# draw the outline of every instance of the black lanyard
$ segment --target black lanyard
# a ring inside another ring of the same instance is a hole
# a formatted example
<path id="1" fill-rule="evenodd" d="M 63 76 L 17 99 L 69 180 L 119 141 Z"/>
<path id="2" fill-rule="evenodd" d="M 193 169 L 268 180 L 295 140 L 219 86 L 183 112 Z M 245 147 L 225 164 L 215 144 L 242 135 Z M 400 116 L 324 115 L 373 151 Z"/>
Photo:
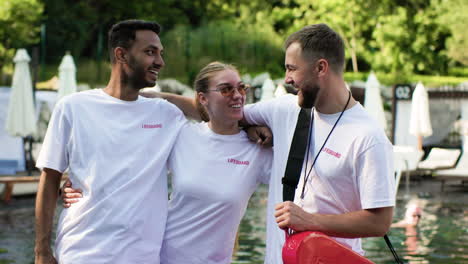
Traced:
<path id="1" fill-rule="evenodd" d="M 303 200 L 304 199 L 305 191 L 305 187 L 308 180 L 311 172 L 318 158 L 329 138 L 340 120 L 346 109 L 350 101 L 351 97 L 351 93 L 349 90 L 349 96 L 347 102 L 342 111 L 331 130 L 325 140 L 319 151 L 316 155 L 309 171 L 307 171 L 307 167 L 309 162 L 310 142 L 313 125 L 314 117 L 314 109 L 312 113 L 311 122 L 309 130 L 308 140 L 307 143 L 306 158 L 305 171 L 304 169 L 305 174 L 306 174 L 304 178 L 302 190 L 300 198 Z"/>

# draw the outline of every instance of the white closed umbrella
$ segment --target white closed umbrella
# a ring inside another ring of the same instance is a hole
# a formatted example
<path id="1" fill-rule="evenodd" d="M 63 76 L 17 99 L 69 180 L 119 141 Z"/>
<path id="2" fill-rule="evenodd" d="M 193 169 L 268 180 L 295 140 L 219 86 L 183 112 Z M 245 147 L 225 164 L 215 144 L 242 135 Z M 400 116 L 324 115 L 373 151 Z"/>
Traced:
<path id="1" fill-rule="evenodd" d="M 29 61 L 31 60 L 25 49 L 18 49 L 18 50 L 13 60 L 15 64 L 14 72 L 9 102 L 7 117 L 5 126 L 7 131 L 11 136 L 18 137 L 26 137 L 36 133 L 36 121 L 31 77 L 29 67 Z"/>
<path id="2" fill-rule="evenodd" d="M 274 95 L 276 97 L 280 97 L 287 94 L 287 92 L 284 86 L 285 85 L 279 84 L 276 89 Z"/>
<path id="3" fill-rule="evenodd" d="M 412 96 L 411 107 L 410 121 L 409 128 L 409 133 L 417 137 L 418 141 L 418 149 L 422 149 L 422 138 L 432 135 L 432 128 L 430 119 L 428 94 L 423 84 L 420 81 L 416 86 Z"/>
<path id="4" fill-rule="evenodd" d="M 73 59 L 71 55 L 67 53 L 63 58 L 59 67 L 59 76 L 58 95 L 58 99 L 63 98 L 61 97 L 77 92 L 76 72 L 76 68 Z"/>
<path id="5" fill-rule="evenodd" d="M 384 110 L 381 96 L 380 91 L 380 84 L 375 74 L 371 72 L 365 84 L 365 99 L 364 106 L 368 113 L 375 118 L 384 130 L 387 127 Z"/>
<path id="6" fill-rule="evenodd" d="M 261 87 L 262 92 L 261 96 L 260 101 L 268 100 L 274 98 L 274 94 L 275 86 L 274 81 L 269 78 L 268 78 L 263 82 L 262 89 Z"/>

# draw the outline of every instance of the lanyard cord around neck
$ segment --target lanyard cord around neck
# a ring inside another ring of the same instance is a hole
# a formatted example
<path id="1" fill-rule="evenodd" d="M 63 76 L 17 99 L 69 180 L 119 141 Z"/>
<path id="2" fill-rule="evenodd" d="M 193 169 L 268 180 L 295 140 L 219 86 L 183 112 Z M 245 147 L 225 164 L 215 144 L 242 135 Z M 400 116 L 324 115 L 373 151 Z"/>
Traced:
<path id="1" fill-rule="evenodd" d="M 319 151 L 315 157 L 313 162 L 309 171 L 307 171 L 307 167 L 309 162 L 310 142 L 313 125 L 314 117 L 314 111 L 313 109 L 312 115 L 308 138 L 307 145 L 306 155 L 305 174 L 301 195 L 301 199 L 303 200 L 305 195 L 305 187 L 308 180 L 311 172 L 318 158 L 329 138 L 340 120 L 349 104 L 351 97 L 351 93 L 349 90 L 349 94 L 347 102 L 339 116 L 325 140 Z"/>

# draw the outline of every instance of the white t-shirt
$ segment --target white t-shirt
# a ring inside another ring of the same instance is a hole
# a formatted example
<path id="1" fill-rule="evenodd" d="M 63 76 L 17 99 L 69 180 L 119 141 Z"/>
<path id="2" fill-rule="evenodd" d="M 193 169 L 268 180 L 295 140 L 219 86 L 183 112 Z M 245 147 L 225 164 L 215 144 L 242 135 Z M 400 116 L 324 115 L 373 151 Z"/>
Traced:
<path id="1" fill-rule="evenodd" d="M 63 98 L 55 107 L 37 163 L 38 168 L 50 168 L 63 173 L 67 168 L 74 187 L 83 189 L 83 197 L 81 201 L 70 208 L 62 210 L 58 225 L 55 246 L 55 254 L 59 263 L 159 263 L 159 255 L 163 237 L 167 214 L 167 160 L 179 132 L 186 120 L 181 111 L 168 102 L 140 97 L 135 101 L 123 101 L 106 94 L 102 89 L 77 93 Z"/>
<path id="2" fill-rule="evenodd" d="M 295 203 L 302 206 L 309 213 L 338 214 L 365 209 L 394 206 L 394 198 L 395 186 L 393 174 L 393 154 L 392 147 L 379 124 L 358 104 L 346 110 L 319 157 L 306 185 L 305 197 L 304 201 L 299 201 L 304 179 L 304 166 L 296 192 Z M 245 112 L 246 119 L 249 123 L 267 125 L 272 129 L 274 137 L 274 163 L 270 185 L 267 224 L 267 247 L 265 263 L 281 263 L 281 249 L 284 242 L 284 232 L 277 227 L 274 217 L 274 205 L 282 201 L 282 188 L 281 179 L 284 175 L 290 147 L 300 109 L 298 105 L 296 96 L 288 95 L 277 99 L 251 105 L 246 107 Z M 308 168 L 309 170 L 316 155 L 337 119 L 340 113 L 328 115 L 314 111 L 314 119 L 312 127 L 312 137 Z M 334 238 L 339 242 L 351 248 L 363 255 L 360 238 L 354 239 Z"/>
<path id="3" fill-rule="evenodd" d="M 180 133 L 169 160 L 169 165 L 173 175 L 172 180 L 173 191 L 171 195 L 167 225 L 161 255 L 161 264 L 178 264 L 182 263 L 199 264 L 230 264 L 231 260 L 237 229 L 252 194 L 260 183 L 265 183 L 269 181 L 272 158 L 272 150 L 263 148 L 249 141 L 245 132 L 241 130 L 238 134 L 230 135 L 215 134 L 206 123 L 186 124 Z"/>

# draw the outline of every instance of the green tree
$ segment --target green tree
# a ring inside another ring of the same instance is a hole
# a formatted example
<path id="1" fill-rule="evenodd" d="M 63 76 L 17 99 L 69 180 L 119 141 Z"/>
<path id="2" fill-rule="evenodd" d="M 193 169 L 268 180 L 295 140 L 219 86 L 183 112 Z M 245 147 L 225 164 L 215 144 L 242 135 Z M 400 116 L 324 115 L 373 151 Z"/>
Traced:
<path id="1" fill-rule="evenodd" d="M 76 57 L 95 57 L 97 49 L 97 42 L 99 34 L 104 35 L 113 24 L 121 20 L 130 19 L 143 19 L 156 21 L 163 26 L 163 34 L 179 25 L 187 25 L 191 27 L 198 27 L 204 23 L 215 20 L 221 20 L 238 16 L 238 3 L 248 3 L 247 0 L 224 1 L 218 0 L 160 0 L 156 1 L 136 0 L 129 2 L 125 0 L 40 0 L 44 2 L 47 31 L 47 59 L 49 63 L 57 62 L 68 49 Z"/>
<path id="2" fill-rule="evenodd" d="M 127 1 L 120 1 L 102 0 L 98 1 L 90 0 L 42 0 L 45 6 L 44 13 L 46 18 L 45 22 L 47 30 L 46 42 L 47 44 L 46 57 L 47 63 L 56 63 L 62 58 L 66 51 L 70 51 L 74 57 L 86 57 L 93 58 L 96 56 L 99 34 L 102 34 L 100 38 L 106 39 L 106 32 L 112 24 L 120 20 L 126 19 L 137 18 L 143 19 L 151 17 L 153 1 L 148 1 L 138 0 L 132 1 L 131 7 Z"/>
<path id="3" fill-rule="evenodd" d="M 386 72 L 412 72 L 412 65 L 408 63 L 411 59 L 409 54 L 406 51 L 411 43 L 409 31 L 406 28 L 407 14 L 406 9 L 402 7 L 397 7 L 390 14 L 388 13 L 380 15 L 375 29 L 373 32 L 373 39 L 370 43 L 376 51 L 372 57 L 373 66 L 376 70 Z"/>
<path id="4" fill-rule="evenodd" d="M 468 67 L 468 32 L 466 28 L 468 19 L 468 1 L 464 0 L 434 0 L 433 4 L 440 15 L 438 21 L 442 26 L 447 28 L 450 32 L 450 36 L 447 40 L 447 55 L 452 59 Z"/>
<path id="5" fill-rule="evenodd" d="M 376 22 L 374 16 L 376 1 L 358 0 L 329 0 L 317 4 L 317 12 L 311 16 L 316 16 L 318 21 L 326 23 L 336 30 L 343 38 L 347 52 L 347 57 L 351 60 L 353 72 L 359 72 L 358 59 L 359 56 L 364 58 L 367 51 L 367 45 L 368 39 L 365 37 L 370 30 L 371 33 Z"/>
<path id="6" fill-rule="evenodd" d="M 284 54 L 282 50 L 280 39 L 270 25 L 269 27 L 260 24 L 240 25 L 232 21 L 214 21 L 199 27 L 195 28 L 185 25 L 176 27 L 163 35 L 162 40 L 165 45 L 165 59 L 167 64 L 163 72 L 164 76 L 174 77 L 187 83 L 191 82 L 199 70 L 208 63 L 217 60 L 235 64 L 241 72 L 257 73 L 267 71 L 275 77 L 283 75 L 283 66 Z"/>
<path id="7" fill-rule="evenodd" d="M 282 1 L 282 4 L 274 5 L 272 13 L 273 23 L 285 27 L 284 33 L 288 34 L 310 24 L 321 23 L 325 23 L 338 32 L 343 38 L 345 45 L 347 58 L 351 60 L 353 72 L 359 72 L 358 60 L 359 56 L 364 57 L 367 51 L 366 42 L 367 38 L 365 36 L 369 35 L 375 23 L 374 14 L 372 11 L 377 3 L 376 1 L 354 0 L 332 0 L 322 1 L 297 0 L 293 1 Z"/>
<path id="8" fill-rule="evenodd" d="M 419 73 L 422 74 L 441 74 L 447 71 L 448 58 L 445 54 L 445 40 L 448 35 L 448 31 L 443 28 L 437 21 L 438 13 L 433 3 L 429 0 L 415 0 L 411 1 L 383 1 L 379 6 L 377 13 L 377 25 L 373 33 L 374 39 L 371 46 L 376 50 L 373 60 L 379 70 L 401 74 Z"/>
<path id="9" fill-rule="evenodd" d="M 0 75 L 3 71 L 4 66 L 11 63 L 16 49 L 19 48 L 25 48 L 30 45 L 38 43 L 39 40 L 40 24 L 43 8 L 42 4 L 36 0 L 2 0 L 0 3 Z"/>

